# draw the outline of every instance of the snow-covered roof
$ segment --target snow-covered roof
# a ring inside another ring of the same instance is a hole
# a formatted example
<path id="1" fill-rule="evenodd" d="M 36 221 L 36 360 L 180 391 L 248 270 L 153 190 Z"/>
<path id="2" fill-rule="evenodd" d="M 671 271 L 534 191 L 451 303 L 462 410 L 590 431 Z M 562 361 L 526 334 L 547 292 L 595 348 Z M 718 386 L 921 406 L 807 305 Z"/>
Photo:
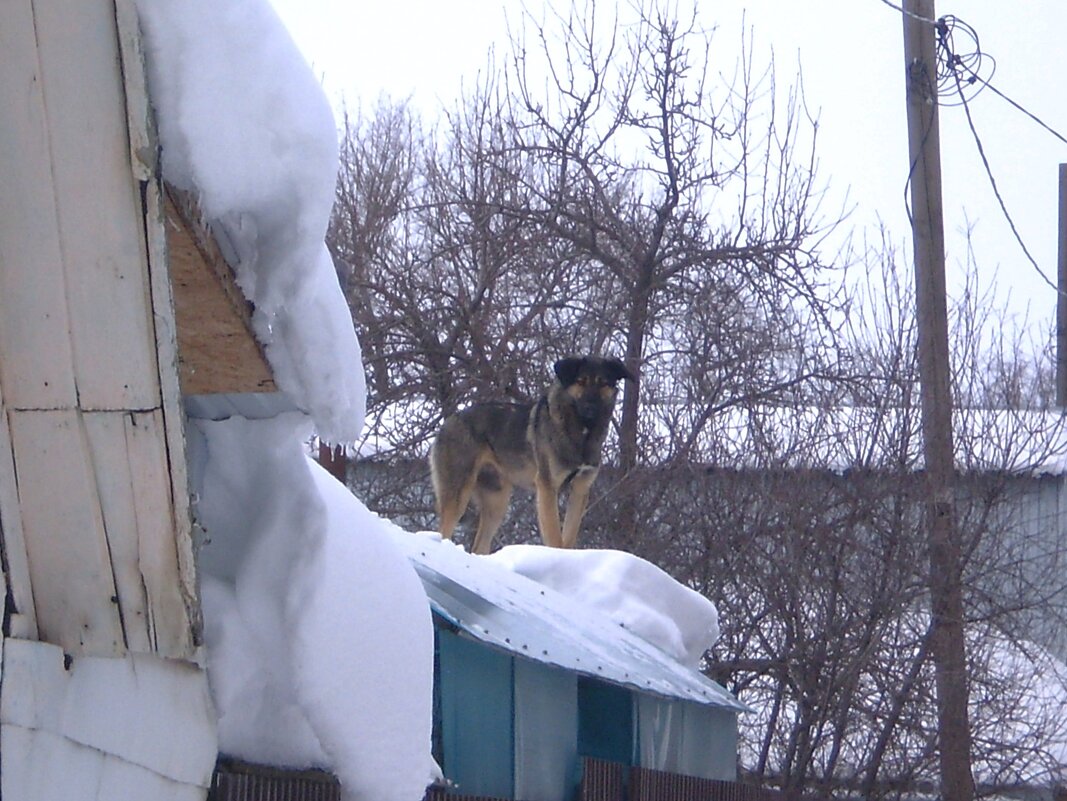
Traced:
<path id="1" fill-rule="evenodd" d="M 157 116 L 164 180 L 195 198 L 246 299 L 253 304 L 252 326 L 270 365 L 277 385 L 296 407 L 311 415 L 322 438 L 337 442 L 354 442 L 363 427 L 365 385 L 360 348 L 325 240 L 333 200 L 338 161 L 337 124 L 317 78 L 267 2 L 220 3 L 215 0 L 139 0 L 136 7 L 144 31 L 150 93 Z"/>
<path id="2" fill-rule="evenodd" d="M 711 463 L 725 467 L 744 468 L 818 468 L 842 471 L 853 469 L 900 469 L 921 470 L 924 464 L 919 408 L 884 408 L 845 406 L 833 408 L 759 406 L 726 410 L 710 419 L 697 442 L 696 453 L 709 454 Z M 959 408 L 953 410 L 953 437 L 956 467 L 963 472 L 1004 472 L 1022 475 L 1061 475 L 1067 472 L 1067 418 L 1060 411 Z M 659 435 L 669 439 L 668 430 Z"/>
<path id="3" fill-rule="evenodd" d="M 513 571 L 493 558 L 468 554 L 461 547 L 434 534 L 397 532 L 393 540 L 408 555 L 423 583 L 433 611 L 475 639 L 513 655 L 583 674 L 645 693 L 739 711 L 748 711 L 747 707 L 716 682 L 680 662 L 600 611 Z"/>

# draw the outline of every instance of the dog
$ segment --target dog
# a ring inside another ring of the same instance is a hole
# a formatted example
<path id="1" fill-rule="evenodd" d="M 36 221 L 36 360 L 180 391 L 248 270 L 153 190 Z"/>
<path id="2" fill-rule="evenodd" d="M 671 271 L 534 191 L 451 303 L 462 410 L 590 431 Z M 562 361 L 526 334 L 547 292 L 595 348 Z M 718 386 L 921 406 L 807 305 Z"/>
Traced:
<path id="1" fill-rule="evenodd" d="M 548 547 L 574 547 L 591 488 L 599 470 L 602 446 L 608 431 L 620 379 L 637 380 L 618 359 L 588 356 L 564 358 L 554 364 L 555 381 L 536 403 L 481 403 L 446 418 L 429 452 L 441 536 L 449 539 L 473 496 L 479 511 L 472 552 L 488 554 L 494 537 L 505 516 L 514 486 L 535 490 L 538 522 L 542 540 Z M 558 496 L 568 490 L 567 508 L 561 529 Z"/>

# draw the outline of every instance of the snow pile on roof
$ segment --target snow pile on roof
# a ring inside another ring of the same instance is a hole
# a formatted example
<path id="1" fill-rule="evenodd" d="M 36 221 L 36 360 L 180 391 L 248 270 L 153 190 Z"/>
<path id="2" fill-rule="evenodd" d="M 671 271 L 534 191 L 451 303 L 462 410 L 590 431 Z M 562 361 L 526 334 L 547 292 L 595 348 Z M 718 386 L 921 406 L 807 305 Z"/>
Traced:
<path id="1" fill-rule="evenodd" d="M 638 559 L 621 554 L 615 559 L 607 552 L 593 552 L 588 567 L 602 566 L 602 575 L 594 581 L 606 589 L 600 607 L 535 581 L 509 568 L 504 559 L 469 554 L 459 545 L 433 532 L 408 533 L 397 529 L 393 541 L 414 563 L 435 612 L 473 637 L 493 647 L 529 659 L 655 695 L 739 711 L 748 709 L 725 689 L 660 647 L 666 626 L 645 626 L 645 632 L 661 642 L 651 642 L 603 612 L 601 607 L 620 609 L 628 605 L 624 600 L 607 601 L 612 585 L 623 596 L 631 591 L 623 576 L 638 574 L 646 594 L 663 593 L 665 602 L 683 595 L 673 579 L 649 565 L 646 570 L 629 563 Z M 567 558 L 583 553 L 528 546 L 544 552 L 542 559 L 531 555 L 531 562 L 571 564 L 575 584 L 579 584 L 580 561 Z M 659 618 L 659 612 L 641 611 L 641 600 L 635 600 L 624 615 L 631 621 Z M 697 617 L 692 599 L 686 598 L 681 616 Z M 706 601 L 701 614 L 706 615 L 711 604 Z"/>
<path id="2" fill-rule="evenodd" d="M 534 545 L 513 545 L 505 547 L 488 557 L 512 570 L 560 593 L 578 605 L 597 610 L 615 622 L 656 646 L 684 665 L 697 669 L 704 654 L 717 640 L 720 633 L 716 606 L 708 599 L 678 582 L 658 567 L 630 553 L 611 550 L 563 550 Z"/>
<path id="3" fill-rule="evenodd" d="M 363 425 L 365 390 L 360 349 L 324 238 L 334 197 L 337 163 L 337 137 L 335 119 L 319 84 L 269 4 L 261 0 L 138 0 L 137 6 L 145 36 L 151 98 L 157 111 L 164 179 L 196 195 L 247 299 L 254 304 L 253 324 L 280 388 L 314 418 L 320 435 L 330 441 L 355 441 Z"/>
<path id="4" fill-rule="evenodd" d="M 197 516 L 209 539 L 201 553 L 209 678 L 218 713 L 220 752 L 243 759 L 277 766 L 329 768 L 340 777 L 345 798 L 373 798 L 388 801 L 417 801 L 438 772 L 431 756 L 433 633 L 427 597 L 409 562 L 392 543 L 395 526 L 369 512 L 349 491 L 302 453 L 309 426 L 304 415 L 293 412 L 273 420 L 195 421 L 190 430 L 190 458 L 197 481 Z"/>

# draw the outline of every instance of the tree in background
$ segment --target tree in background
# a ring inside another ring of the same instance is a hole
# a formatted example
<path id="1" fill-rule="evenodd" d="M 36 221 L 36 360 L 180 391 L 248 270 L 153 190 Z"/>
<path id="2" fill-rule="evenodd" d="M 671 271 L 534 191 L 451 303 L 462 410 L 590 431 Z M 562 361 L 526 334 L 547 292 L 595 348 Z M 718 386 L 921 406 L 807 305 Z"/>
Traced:
<path id="1" fill-rule="evenodd" d="M 369 376 L 368 459 L 353 478 L 369 506 L 413 529 L 434 527 L 425 451 L 443 416 L 472 400 L 535 398 L 547 383 L 554 359 L 585 350 L 625 356 L 641 383 L 625 392 L 615 437 L 583 528 L 583 545 L 624 548 L 653 561 L 717 602 L 725 628 L 707 669 L 761 711 L 745 732 L 744 766 L 767 783 L 829 797 L 905 797 L 929 786 L 936 776 L 924 548 L 917 508 L 918 409 L 912 300 L 898 277 L 895 254 L 884 241 L 856 256 L 822 253 L 836 219 L 821 222 L 814 164 L 815 127 L 795 90 L 780 91 L 772 70 L 756 70 L 747 56 L 727 83 L 713 77 L 714 40 L 690 17 L 684 22 L 648 4 L 633 21 L 608 20 L 592 5 L 541 20 L 525 15 L 504 67 L 488 73 L 438 125 L 427 129 L 407 105 L 384 103 L 346 120 L 337 206 L 328 240 L 345 278 Z M 1045 625 L 1067 626 L 1063 544 L 1012 517 L 1016 472 L 1042 459 L 1048 431 L 1024 410 L 1042 407 L 1052 385 L 1046 352 L 1033 360 L 981 294 L 969 290 L 953 312 L 956 397 L 964 404 L 957 439 L 973 471 L 959 484 L 968 549 L 966 576 L 977 758 L 987 787 L 1023 780 L 1052 784 L 1064 715 L 1029 716 L 1029 710 L 1050 702 L 1034 640 Z M 532 503 L 517 496 L 499 539 L 504 542 L 537 540 Z M 866 296 L 847 297 L 838 278 L 847 260 L 867 265 Z"/>

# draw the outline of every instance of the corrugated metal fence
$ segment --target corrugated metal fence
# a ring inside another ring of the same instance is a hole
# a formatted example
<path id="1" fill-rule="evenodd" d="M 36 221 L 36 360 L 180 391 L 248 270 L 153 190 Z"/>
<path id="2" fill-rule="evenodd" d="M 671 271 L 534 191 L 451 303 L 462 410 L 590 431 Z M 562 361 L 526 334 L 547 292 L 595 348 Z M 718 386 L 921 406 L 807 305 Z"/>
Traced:
<path id="1" fill-rule="evenodd" d="M 214 774 L 207 801 L 340 801 L 340 785 L 335 777 L 323 771 L 292 771 L 239 763 L 219 764 Z"/>
<path id="2" fill-rule="evenodd" d="M 630 768 L 618 763 L 584 758 L 578 801 L 781 801 L 784 797 L 781 792 L 733 782 L 708 780 L 640 768 Z M 208 801 L 340 801 L 340 785 L 332 775 L 318 771 L 286 771 L 238 763 L 219 765 L 214 777 Z M 500 801 L 488 797 L 453 794 L 441 788 L 430 788 L 423 801 Z"/>
<path id="3" fill-rule="evenodd" d="M 631 768 L 626 801 L 777 801 L 784 798 L 782 792 L 734 782 L 710 780 L 672 774 L 641 768 Z"/>

